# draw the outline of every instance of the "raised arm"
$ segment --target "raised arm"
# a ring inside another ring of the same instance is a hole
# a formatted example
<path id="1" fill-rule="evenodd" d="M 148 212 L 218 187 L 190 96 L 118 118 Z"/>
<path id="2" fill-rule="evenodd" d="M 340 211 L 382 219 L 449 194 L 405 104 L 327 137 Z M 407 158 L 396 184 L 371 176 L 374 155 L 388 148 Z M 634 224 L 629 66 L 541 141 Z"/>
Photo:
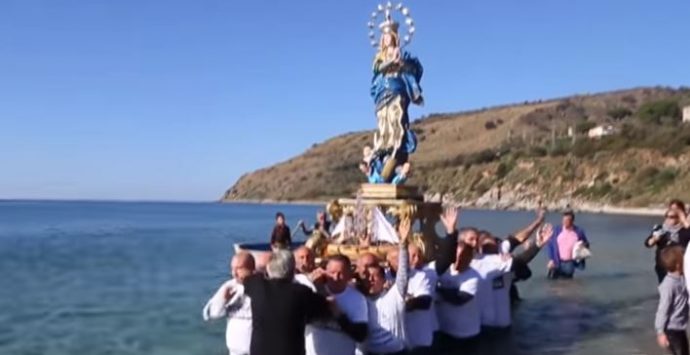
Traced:
<path id="1" fill-rule="evenodd" d="M 406 293 L 409 276 L 409 265 L 408 244 L 409 236 L 411 229 L 411 221 L 408 217 L 400 221 L 399 230 L 400 237 L 399 250 L 398 270 L 396 274 L 395 284 L 400 294 L 404 296 Z"/>
<path id="2" fill-rule="evenodd" d="M 203 309 L 202 314 L 204 321 L 223 318 L 227 316 L 227 308 L 230 301 L 238 299 L 240 297 L 232 297 L 236 294 L 235 283 L 231 280 L 224 283 L 216 292 L 207 303 Z"/>
<path id="3" fill-rule="evenodd" d="M 530 245 L 522 252 L 514 257 L 514 263 L 528 264 L 530 262 L 534 259 L 541 249 L 541 248 L 549 243 L 553 235 L 553 226 L 550 224 L 546 224 L 538 231 L 537 236 L 535 243 Z"/>
<path id="4" fill-rule="evenodd" d="M 529 243 L 522 252 L 514 256 L 513 261 L 513 271 L 515 276 L 515 280 L 524 280 L 528 279 L 533 275 L 528 265 L 536 257 L 543 246 L 548 244 L 553 233 L 551 224 L 545 224 L 539 231 L 535 243 Z"/>
<path id="5" fill-rule="evenodd" d="M 315 229 L 308 229 L 303 221 L 299 221 L 299 224 L 301 229 L 305 236 L 311 236 L 314 230 Z"/>
<path id="6" fill-rule="evenodd" d="M 458 234 L 457 227 L 456 227 L 458 216 L 458 209 L 455 207 L 450 207 L 445 209 L 440 218 L 446 230 L 446 237 L 440 240 L 435 265 L 436 272 L 439 276 L 445 273 L 451 265 L 455 262 Z"/>
<path id="7" fill-rule="evenodd" d="M 547 243 L 550 261 L 555 262 L 556 262 L 558 253 L 557 238 L 557 233 L 560 233 L 560 228 L 554 228 L 549 242 Z"/>
<path id="8" fill-rule="evenodd" d="M 514 239 L 521 244 L 525 242 L 543 223 L 545 218 L 545 210 L 541 208 L 537 211 L 537 216 L 535 220 L 523 229 L 514 234 Z"/>

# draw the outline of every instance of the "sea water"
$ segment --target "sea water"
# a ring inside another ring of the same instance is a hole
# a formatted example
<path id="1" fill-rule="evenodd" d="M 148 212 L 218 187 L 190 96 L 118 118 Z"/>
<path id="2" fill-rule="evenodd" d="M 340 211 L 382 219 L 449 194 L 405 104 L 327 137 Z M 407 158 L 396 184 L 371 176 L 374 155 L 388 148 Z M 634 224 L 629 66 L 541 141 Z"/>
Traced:
<path id="1" fill-rule="evenodd" d="M 282 210 L 293 228 L 299 218 L 311 223 L 319 206 L 190 203 L 60 202 L 9 201 L 0 203 L 0 354 L 167 354 L 225 354 L 224 321 L 204 323 L 200 312 L 207 300 L 227 277 L 233 243 L 244 241 L 268 241 L 275 213 Z M 593 255 L 586 268 L 571 281 L 550 282 L 545 279 L 545 251 L 532 262 L 533 278 L 518 285 L 524 301 L 515 309 L 512 334 L 483 347 L 484 354 L 661 354 L 656 347 L 653 320 L 656 304 L 656 280 L 652 268 L 653 252 L 643 247 L 643 239 L 659 218 L 648 217 L 578 214 L 576 223 L 585 229 L 591 242 Z M 535 215 L 531 212 L 504 212 L 468 210 L 461 213 L 460 224 L 488 229 L 498 235 L 505 235 L 531 222 Z M 557 223 L 561 217 L 551 213 L 547 220 Z"/>

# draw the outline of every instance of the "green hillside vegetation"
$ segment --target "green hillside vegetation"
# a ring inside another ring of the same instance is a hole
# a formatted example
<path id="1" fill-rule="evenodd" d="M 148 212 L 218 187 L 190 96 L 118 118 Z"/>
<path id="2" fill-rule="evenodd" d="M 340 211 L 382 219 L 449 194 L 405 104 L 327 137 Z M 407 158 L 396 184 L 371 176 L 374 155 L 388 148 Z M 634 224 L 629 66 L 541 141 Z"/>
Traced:
<path id="1" fill-rule="evenodd" d="M 533 102 L 454 114 L 439 114 L 417 119 L 412 126 L 419 139 L 419 149 L 412 158 L 413 172 L 410 183 L 422 186 L 429 194 L 449 194 L 459 200 L 484 206 L 499 201 L 510 205 L 542 198 L 550 202 L 564 201 L 607 203 L 623 206 L 646 206 L 663 203 L 673 196 L 690 200 L 690 169 L 687 162 L 690 157 L 690 126 L 682 123 L 682 107 L 690 105 L 690 88 L 641 88 L 594 95 L 580 95 L 562 99 Z M 315 145 L 303 154 L 287 161 L 243 176 L 223 195 L 223 200 L 324 200 L 335 197 L 350 196 L 366 178 L 357 169 L 363 145 L 370 144 L 373 132 L 360 132 L 343 135 Z M 587 137 L 588 130 L 600 125 L 613 126 L 614 135 L 591 139 Z"/>

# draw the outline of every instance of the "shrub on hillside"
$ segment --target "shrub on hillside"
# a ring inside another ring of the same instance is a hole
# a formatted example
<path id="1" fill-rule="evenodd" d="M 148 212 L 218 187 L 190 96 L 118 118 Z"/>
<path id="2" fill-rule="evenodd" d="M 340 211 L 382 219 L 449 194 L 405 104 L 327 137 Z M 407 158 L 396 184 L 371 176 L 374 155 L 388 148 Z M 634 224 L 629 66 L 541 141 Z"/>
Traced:
<path id="1" fill-rule="evenodd" d="M 486 130 L 492 130 L 497 128 L 497 126 L 495 122 L 493 121 L 488 121 L 486 122 L 485 122 L 484 126 Z"/>
<path id="2" fill-rule="evenodd" d="M 588 132 L 588 131 L 596 126 L 596 123 L 591 121 L 583 120 L 584 121 L 580 121 L 576 124 L 575 129 L 577 133 L 584 134 Z"/>
<path id="3" fill-rule="evenodd" d="M 649 102 L 642 105 L 638 110 L 637 115 L 642 122 L 650 124 L 660 124 L 663 117 L 668 117 L 672 119 L 679 120 L 681 119 L 681 111 L 677 101 L 675 100 L 658 100 L 660 101 Z"/>
<path id="4" fill-rule="evenodd" d="M 513 166 L 514 165 L 509 163 L 503 162 L 502 162 L 497 166 L 496 173 L 496 178 L 500 180 L 501 179 L 502 179 L 509 174 L 508 173 L 512 170 Z"/>
<path id="5" fill-rule="evenodd" d="M 657 176 L 655 180 L 656 184 L 662 185 L 666 185 L 674 181 L 677 175 L 677 171 L 674 169 L 667 168 L 662 170 L 657 174 Z"/>
<path id="6" fill-rule="evenodd" d="M 530 146 L 527 151 L 528 156 L 535 157 L 543 157 L 547 155 L 548 153 L 547 149 L 543 147 L 539 146 Z"/>
<path id="7" fill-rule="evenodd" d="M 595 144 L 589 141 L 580 141 L 572 147 L 572 151 L 573 155 L 580 158 L 587 157 L 592 157 L 596 154 L 599 149 L 598 144 Z"/>
<path id="8" fill-rule="evenodd" d="M 489 163 L 497 159 L 497 155 L 494 151 L 489 149 L 486 149 L 479 152 L 472 154 L 468 156 L 465 162 L 471 164 L 469 165 L 482 164 Z"/>
<path id="9" fill-rule="evenodd" d="M 548 154 L 549 156 L 554 157 L 564 156 L 568 154 L 570 150 L 570 148 L 568 145 L 561 142 L 557 142 L 556 144 L 549 149 Z"/>
<path id="10" fill-rule="evenodd" d="M 646 167 L 639 171 L 635 179 L 638 185 L 645 189 L 651 190 L 653 192 L 658 193 L 675 180 L 678 173 L 675 169 L 669 168 L 659 169 L 655 167 Z"/>
<path id="11" fill-rule="evenodd" d="M 626 95 L 622 97 L 621 100 L 622 101 L 626 103 L 631 104 L 633 105 L 637 103 L 637 99 L 634 96 L 630 95 Z"/>
<path id="12" fill-rule="evenodd" d="M 658 168 L 652 167 L 646 167 L 639 172 L 637 178 L 638 176 L 638 181 L 645 183 L 654 178 L 659 172 Z"/>
<path id="13" fill-rule="evenodd" d="M 573 195 L 586 197 L 591 198 L 602 198 L 610 194 L 614 191 L 614 187 L 610 184 L 606 182 L 607 183 L 596 184 L 590 187 L 581 187 L 577 189 Z"/>
<path id="14" fill-rule="evenodd" d="M 619 108 L 615 108 L 608 111 L 607 114 L 610 117 L 616 120 L 620 120 L 627 117 L 632 115 L 633 113 L 632 111 L 626 108 L 620 107 Z"/>

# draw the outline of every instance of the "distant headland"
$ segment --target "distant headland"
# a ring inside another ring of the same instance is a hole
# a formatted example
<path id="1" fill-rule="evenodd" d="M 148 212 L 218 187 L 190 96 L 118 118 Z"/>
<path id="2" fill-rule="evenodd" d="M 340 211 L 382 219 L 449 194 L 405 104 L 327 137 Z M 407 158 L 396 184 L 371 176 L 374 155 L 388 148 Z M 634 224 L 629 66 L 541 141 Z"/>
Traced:
<path id="1" fill-rule="evenodd" d="M 419 140 L 418 150 L 410 161 L 415 169 L 407 184 L 422 186 L 429 199 L 452 199 L 467 206 L 497 209 L 523 209 L 536 207 L 539 201 L 551 208 L 570 206 L 580 210 L 609 213 L 655 214 L 671 198 L 690 199 L 690 122 L 690 88 L 648 87 L 595 94 L 586 94 L 556 99 L 534 101 L 458 113 L 434 114 L 414 120 L 412 127 Z M 357 168 L 362 158 L 362 148 L 369 142 L 372 132 L 365 131 L 345 134 L 314 145 L 302 154 L 280 163 L 244 175 L 222 195 L 221 202 L 269 202 L 327 201 L 335 197 L 351 196 L 366 179 Z"/>

